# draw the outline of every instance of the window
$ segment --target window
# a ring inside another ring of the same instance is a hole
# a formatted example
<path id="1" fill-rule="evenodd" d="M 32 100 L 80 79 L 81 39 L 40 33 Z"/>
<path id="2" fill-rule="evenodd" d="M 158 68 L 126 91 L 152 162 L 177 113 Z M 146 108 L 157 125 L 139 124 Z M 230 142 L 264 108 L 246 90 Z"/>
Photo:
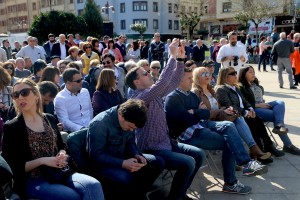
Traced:
<path id="1" fill-rule="evenodd" d="M 185 13 L 185 6 L 181 6 L 181 12 L 184 13 Z"/>
<path id="2" fill-rule="evenodd" d="M 153 29 L 158 29 L 158 21 L 159 20 L 155 19 L 153 21 Z"/>
<path id="3" fill-rule="evenodd" d="M 82 16 L 84 11 L 83 9 L 79 9 L 78 12 L 78 16 Z"/>
<path id="4" fill-rule="evenodd" d="M 84 0 L 77 0 L 77 3 L 83 3 Z"/>
<path id="5" fill-rule="evenodd" d="M 134 1 L 133 4 L 133 11 L 146 11 L 148 10 L 147 5 L 147 1 Z"/>
<path id="6" fill-rule="evenodd" d="M 172 3 L 169 3 L 168 6 L 168 12 L 171 13 L 172 13 Z"/>
<path id="7" fill-rule="evenodd" d="M 70 4 L 73 4 L 74 2 L 74 0 L 70 0 Z"/>
<path id="8" fill-rule="evenodd" d="M 153 12 L 158 12 L 158 2 L 153 2 Z"/>
<path id="9" fill-rule="evenodd" d="M 196 13 L 197 15 L 198 11 L 198 7 L 194 7 L 194 13 Z"/>
<path id="10" fill-rule="evenodd" d="M 204 14 L 207 14 L 208 12 L 208 6 L 204 6 Z"/>
<path id="11" fill-rule="evenodd" d="M 174 13 L 178 13 L 178 4 L 174 4 Z"/>
<path id="12" fill-rule="evenodd" d="M 32 9 L 35 10 L 36 10 L 36 2 L 32 3 Z"/>
<path id="13" fill-rule="evenodd" d="M 192 7 L 190 5 L 189 7 L 189 13 L 193 12 L 192 11 Z"/>
<path id="14" fill-rule="evenodd" d="M 179 21 L 178 20 L 174 20 L 174 30 L 179 30 Z"/>
<path id="15" fill-rule="evenodd" d="M 172 20 L 168 20 L 168 29 L 171 30 L 172 30 Z"/>
<path id="16" fill-rule="evenodd" d="M 144 24 L 147 28 L 148 26 L 148 20 L 146 19 L 133 19 L 133 23 L 135 24 L 137 23 L 141 23 Z"/>
<path id="17" fill-rule="evenodd" d="M 125 3 L 121 3 L 120 6 L 120 13 L 125 13 Z"/>
<path id="18" fill-rule="evenodd" d="M 227 3 L 223 3 L 223 11 L 224 13 L 229 12 L 231 12 L 231 5 L 232 7 L 231 2 L 225 2 Z"/>
<path id="19" fill-rule="evenodd" d="M 125 30 L 126 28 L 126 21 L 125 20 L 121 20 L 120 25 L 121 23 L 121 30 Z"/>

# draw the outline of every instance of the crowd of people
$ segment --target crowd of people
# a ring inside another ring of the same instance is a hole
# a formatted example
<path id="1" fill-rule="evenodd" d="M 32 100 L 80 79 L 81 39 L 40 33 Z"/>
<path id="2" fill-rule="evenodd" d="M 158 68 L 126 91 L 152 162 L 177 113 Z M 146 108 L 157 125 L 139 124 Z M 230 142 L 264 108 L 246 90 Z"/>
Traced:
<path id="1" fill-rule="evenodd" d="M 1 163 L 8 163 L 0 166 L 1 185 L 13 180 L 12 191 L 22 199 L 114 199 L 125 198 L 141 200 L 164 169 L 175 171 L 168 196 L 168 200 L 178 200 L 191 199 L 186 194 L 195 176 L 205 161 L 205 150 L 222 150 L 222 160 L 224 183 L 222 191 L 226 193 L 248 194 L 252 191 L 252 187 L 242 184 L 236 177 L 236 167 L 242 168 L 243 176 L 253 176 L 268 173 L 268 164 L 274 162 L 273 157 L 280 157 L 287 153 L 300 155 L 300 149 L 294 146 L 288 135 L 289 131 L 284 122 L 285 103 L 279 100 L 266 103 L 263 97 L 264 90 L 255 76 L 254 68 L 246 64 L 248 59 L 246 35 L 240 36 L 234 31 L 218 41 L 213 39 L 211 47 L 206 46 L 200 38 L 195 45 L 190 41 L 174 38 L 162 43 L 160 33 L 155 33 L 151 41 L 134 41 L 129 46 L 124 35 L 114 38 L 105 35 L 102 40 L 89 36 L 83 42 L 78 34 L 59 35 L 56 39 L 54 34 L 48 34 L 48 40 L 43 46 L 39 46 L 37 38 L 29 36 L 23 47 L 15 45 L 15 49 L 0 54 L 0 112 L 4 125 L 0 124 L 0 139 Z M 283 88 L 282 73 L 284 68 L 289 75 L 290 89 L 295 89 L 292 76 L 292 65 L 298 75 L 299 33 L 293 35 L 294 44 L 286 39 L 286 33 L 280 33 L 278 41 L 273 45 L 267 44 L 268 38 L 261 36 L 259 72 L 261 62 L 266 72 L 266 61 L 263 55 L 264 50 L 277 55 L 279 86 Z M 268 134 L 264 122 L 274 123 L 273 133 L 278 134 L 284 145 L 283 150 L 277 149 Z M 75 154 L 68 142 L 76 134 L 85 139 L 76 142 L 84 146 Z M 86 159 L 85 167 L 81 169 L 82 164 L 75 161 Z M 211 50 L 211 59 L 207 59 L 204 53 Z M 0 200 L 5 194 L 0 189 Z M 6 50 L 8 41 L 3 41 Z M 295 85 L 299 81 L 295 74 Z M 55 175 L 64 173 L 58 179 Z M 50 172 L 55 174 L 49 177 Z"/>

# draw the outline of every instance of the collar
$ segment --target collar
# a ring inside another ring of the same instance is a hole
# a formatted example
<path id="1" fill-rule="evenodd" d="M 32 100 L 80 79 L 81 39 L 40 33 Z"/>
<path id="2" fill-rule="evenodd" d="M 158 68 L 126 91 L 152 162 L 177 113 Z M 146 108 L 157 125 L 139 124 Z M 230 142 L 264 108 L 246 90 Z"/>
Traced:
<path id="1" fill-rule="evenodd" d="M 225 86 L 229 87 L 231 89 L 236 90 L 236 87 L 234 86 L 228 85 L 230 84 L 225 83 Z"/>
<path id="2" fill-rule="evenodd" d="M 68 90 L 66 84 L 64 89 L 67 93 L 68 94 L 71 96 L 78 96 L 76 95 L 80 94 L 81 90 L 79 90 L 77 94 L 75 94 Z"/>
<path id="3" fill-rule="evenodd" d="M 190 94 L 190 91 L 185 91 L 180 88 L 176 88 L 176 90 L 187 96 Z"/>
<path id="4" fill-rule="evenodd" d="M 122 129 L 121 128 L 118 118 L 118 110 L 119 106 L 114 106 L 116 107 L 111 108 L 112 116 L 113 120 L 112 118 L 114 126 L 118 128 L 118 129 Z"/>

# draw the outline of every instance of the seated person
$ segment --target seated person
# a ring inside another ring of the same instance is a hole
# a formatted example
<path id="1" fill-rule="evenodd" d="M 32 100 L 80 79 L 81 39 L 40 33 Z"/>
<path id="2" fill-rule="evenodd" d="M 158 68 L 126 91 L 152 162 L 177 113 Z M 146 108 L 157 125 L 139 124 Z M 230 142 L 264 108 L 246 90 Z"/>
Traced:
<path id="1" fill-rule="evenodd" d="M 93 110 L 88 90 L 82 87 L 82 81 L 83 79 L 80 72 L 76 69 L 72 68 L 67 68 L 63 73 L 63 78 L 66 85 L 64 89 L 59 92 L 56 96 L 54 100 L 54 105 L 57 116 L 59 120 L 63 125 L 65 131 L 70 132 L 77 131 L 85 127 L 88 127 L 89 122 L 93 117 Z"/>
<path id="2" fill-rule="evenodd" d="M 0 183 L 0 199 L 3 200 L 10 198 L 4 193 L 3 186 L 8 185 L 6 184 L 12 185 L 12 181 L 13 175 L 11 169 L 7 163 L 3 158 L 0 154 L 0 178 L 1 176 Z M 0 131 L 2 131 L 1 129 Z"/>
<path id="3" fill-rule="evenodd" d="M 243 166 L 243 175 L 248 176 L 252 175 L 262 174 L 267 172 L 267 166 L 262 165 L 258 162 L 250 159 L 241 139 L 233 123 L 227 121 L 221 122 L 211 121 L 207 120 L 212 116 L 208 109 L 199 109 L 200 100 L 194 93 L 190 92 L 192 85 L 192 69 L 188 68 L 185 68 L 185 73 L 178 88 L 169 94 L 166 98 L 165 103 L 165 107 L 170 136 L 174 138 L 179 138 L 179 141 L 191 145 L 208 150 L 223 150 L 222 163 L 224 174 L 224 181 L 223 192 L 241 194 L 247 194 L 251 192 L 251 187 L 245 186 L 238 181 L 235 175 L 235 161 L 238 165 Z"/>
<path id="4" fill-rule="evenodd" d="M 124 100 L 121 94 L 116 88 L 116 80 L 114 72 L 114 70 L 106 68 L 102 70 L 101 71 L 96 87 L 96 90 L 93 96 L 92 103 L 94 112 L 94 116 L 95 116 L 101 112 L 106 110 L 112 107 L 120 104 L 124 102 Z"/>
<path id="5" fill-rule="evenodd" d="M 215 64 L 214 61 L 210 60 L 204 60 L 202 64 L 204 68 L 205 67 L 206 67 L 210 75 L 210 85 L 213 87 L 215 87 L 217 81 L 217 77 L 214 73 L 215 68 Z"/>
<path id="6" fill-rule="evenodd" d="M 68 156 L 57 126 L 57 121 L 51 114 L 43 114 L 40 94 L 35 83 L 29 78 L 18 80 L 13 88 L 12 95 L 18 116 L 4 125 L 3 150 L 2 155 L 12 169 L 14 182 L 13 191 L 23 199 L 43 199 L 46 197 L 49 199 L 96 199 L 103 200 L 104 197 L 101 185 L 98 180 L 92 177 L 74 172 L 67 175 L 64 180 L 57 181 L 48 176 L 46 169 L 53 171 L 65 170 L 69 164 L 67 160 Z"/>
<path id="7" fill-rule="evenodd" d="M 266 152 L 271 152 L 275 157 L 280 157 L 284 155 L 284 152 L 277 149 L 274 145 L 269 136 L 262 120 L 257 116 L 253 108 L 249 102 L 245 100 L 240 90 L 236 87 L 237 81 L 237 73 L 233 67 L 229 67 L 227 68 L 221 68 L 219 74 L 217 84 L 215 89 L 216 93 L 217 100 L 221 107 L 227 107 L 232 106 L 234 111 L 239 115 L 243 116 L 251 131 L 253 137 L 257 145 Z"/>
<path id="8" fill-rule="evenodd" d="M 257 115 L 262 118 L 266 122 L 274 122 L 274 128 L 271 132 L 278 134 L 284 145 L 283 151 L 296 155 L 300 155 L 300 149 L 294 146 L 291 141 L 288 135 L 287 136 L 288 129 L 286 128 L 284 123 L 285 105 L 284 101 L 280 100 L 277 100 L 266 103 L 263 98 L 264 88 L 260 85 L 258 80 L 255 76 L 255 72 L 253 66 L 248 66 L 241 69 L 239 76 L 240 89 L 242 93 L 245 98 L 251 105 L 254 109 Z"/>
<path id="9" fill-rule="evenodd" d="M 164 167 L 164 163 L 162 159 L 149 154 L 141 154 L 136 145 L 135 140 L 135 136 L 134 129 L 143 127 L 147 119 L 147 109 L 143 101 L 139 100 L 129 100 L 118 106 L 116 106 L 100 113 L 91 121 L 88 128 L 87 145 L 87 149 L 94 173 L 103 181 L 104 187 L 107 187 L 105 180 L 121 185 L 117 188 L 119 192 L 114 192 L 120 197 L 116 199 L 134 199 L 139 200 L 144 199 L 147 191 L 162 171 Z M 116 184 L 110 187 L 116 187 Z"/>
<path id="10" fill-rule="evenodd" d="M 210 84 L 209 85 L 210 81 L 208 69 L 203 67 L 198 67 L 193 72 L 193 92 L 197 95 L 201 102 L 200 108 L 205 108 L 211 110 L 211 113 L 215 113 L 215 120 L 221 121 L 225 120 L 229 120 L 233 122 L 240 136 L 245 142 L 248 146 L 250 151 L 250 156 L 254 159 L 256 159 L 265 164 L 273 161 L 270 153 L 263 153 L 254 140 L 251 132 L 248 126 L 243 117 L 235 114 L 232 107 L 229 107 L 225 109 L 219 109 L 219 105 L 216 99 L 215 93 Z"/>
<path id="11" fill-rule="evenodd" d="M 32 78 L 35 83 L 38 83 L 39 82 L 42 75 L 43 70 L 46 66 L 47 68 L 47 64 L 44 60 L 38 59 L 33 63 L 33 73 Z"/>

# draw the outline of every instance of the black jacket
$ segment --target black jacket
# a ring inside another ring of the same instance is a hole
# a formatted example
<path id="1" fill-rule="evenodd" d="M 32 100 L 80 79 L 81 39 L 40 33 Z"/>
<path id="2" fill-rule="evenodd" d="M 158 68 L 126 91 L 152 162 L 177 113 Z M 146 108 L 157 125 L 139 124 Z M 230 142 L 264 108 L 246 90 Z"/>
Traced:
<path id="1" fill-rule="evenodd" d="M 61 56 L 60 43 L 58 42 L 54 44 L 51 51 L 51 55 L 49 56 L 53 56 L 56 55 Z M 69 46 L 68 47 L 67 43 L 65 43 L 66 51 L 66 56 L 70 55 L 68 54 Z"/>

